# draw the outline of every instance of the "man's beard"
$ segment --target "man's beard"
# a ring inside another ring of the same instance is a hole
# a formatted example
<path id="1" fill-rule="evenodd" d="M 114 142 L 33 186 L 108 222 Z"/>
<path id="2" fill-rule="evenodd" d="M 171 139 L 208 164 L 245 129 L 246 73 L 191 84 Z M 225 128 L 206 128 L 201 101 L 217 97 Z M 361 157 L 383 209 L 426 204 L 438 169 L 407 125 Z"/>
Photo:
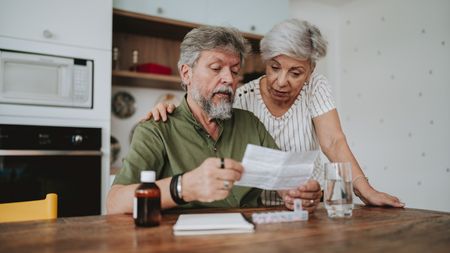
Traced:
<path id="1" fill-rule="evenodd" d="M 208 97 L 205 97 L 200 94 L 200 90 L 195 86 L 193 86 L 191 91 L 191 95 L 194 101 L 197 102 L 211 119 L 219 119 L 223 120 L 231 118 L 232 114 L 232 107 L 234 99 L 234 93 L 231 87 L 227 86 L 220 86 L 213 90 L 212 94 Z M 212 100 L 214 95 L 218 93 L 226 93 L 229 95 L 229 99 L 221 99 L 218 104 L 214 104 Z"/>

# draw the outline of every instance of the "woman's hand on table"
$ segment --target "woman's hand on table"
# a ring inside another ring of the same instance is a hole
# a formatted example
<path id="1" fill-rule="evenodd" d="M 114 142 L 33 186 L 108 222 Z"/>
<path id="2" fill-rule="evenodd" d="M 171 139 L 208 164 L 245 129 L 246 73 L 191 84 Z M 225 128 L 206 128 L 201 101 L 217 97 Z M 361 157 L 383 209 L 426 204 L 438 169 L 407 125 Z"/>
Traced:
<path id="1" fill-rule="evenodd" d="M 356 188 L 354 184 L 354 189 L 355 195 L 359 197 L 366 205 L 379 206 L 388 206 L 402 208 L 406 205 L 403 203 L 396 197 L 383 192 L 380 192 L 376 190 L 367 183 L 364 185 L 359 185 L 359 188 Z"/>

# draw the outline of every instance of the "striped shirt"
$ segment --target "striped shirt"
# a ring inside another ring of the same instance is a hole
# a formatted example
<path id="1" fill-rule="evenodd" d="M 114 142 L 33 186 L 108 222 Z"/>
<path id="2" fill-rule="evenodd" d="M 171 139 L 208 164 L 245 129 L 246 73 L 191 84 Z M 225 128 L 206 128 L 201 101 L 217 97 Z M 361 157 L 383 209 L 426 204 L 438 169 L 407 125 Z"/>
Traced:
<path id="1" fill-rule="evenodd" d="M 262 98 L 260 88 L 260 83 L 261 77 L 242 86 L 237 89 L 234 105 L 233 107 L 251 111 L 259 118 L 273 138 L 281 150 L 288 151 L 298 152 L 314 150 L 320 150 L 320 146 L 315 131 L 314 125 L 312 119 L 325 113 L 335 108 L 334 100 L 332 97 L 328 81 L 324 76 L 313 73 L 310 78 L 308 84 L 304 85 L 299 95 L 291 107 L 285 114 L 280 117 L 273 116 L 267 108 Z M 277 205 L 282 204 L 281 200 L 274 191 L 264 191 L 262 195 L 263 204 L 268 205 Z M 315 161 L 312 178 L 316 180 L 323 186 L 323 167 L 320 157 Z"/>

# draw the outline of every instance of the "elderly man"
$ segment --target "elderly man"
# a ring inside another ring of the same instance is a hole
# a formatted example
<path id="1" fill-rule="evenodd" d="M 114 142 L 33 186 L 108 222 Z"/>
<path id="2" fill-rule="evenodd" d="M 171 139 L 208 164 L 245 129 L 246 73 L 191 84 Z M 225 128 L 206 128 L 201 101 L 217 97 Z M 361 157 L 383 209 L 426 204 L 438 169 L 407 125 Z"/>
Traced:
<path id="1" fill-rule="evenodd" d="M 109 193 L 107 206 L 109 213 L 118 213 L 131 212 L 134 192 L 138 185 L 141 170 L 152 170 L 156 172 L 157 184 L 161 190 L 161 202 L 163 210 L 179 205 L 186 207 L 256 207 L 261 190 L 253 188 L 234 186 L 234 182 L 240 179 L 244 169 L 238 161 L 242 159 L 247 144 L 254 144 L 277 149 L 275 142 L 259 120 L 250 112 L 232 108 L 235 92 L 238 82 L 238 73 L 249 47 L 246 41 L 237 30 L 230 28 L 207 26 L 194 29 L 186 35 L 182 43 L 178 67 L 182 80 L 182 86 L 188 92 L 178 109 L 170 116 L 167 123 L 148 121 L 139 125 L 135 131 L 130 151 L 124 161 L 123 167 L 117 176 Z M 177 188 L 172 187 L 177 184 L 182 186 Z"/>

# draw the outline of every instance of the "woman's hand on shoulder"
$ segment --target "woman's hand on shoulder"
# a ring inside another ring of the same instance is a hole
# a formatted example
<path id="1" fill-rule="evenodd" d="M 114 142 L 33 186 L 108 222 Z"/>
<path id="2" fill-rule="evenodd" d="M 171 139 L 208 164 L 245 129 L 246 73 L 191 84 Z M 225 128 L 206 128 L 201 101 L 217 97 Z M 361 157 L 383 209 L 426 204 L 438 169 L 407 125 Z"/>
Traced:
<path id="1" fill-rule="evenodd" d="M 147 121 L 153 118 L 155 121 L 159 121 L 161 118 L 163 122 L 166 122 L 168 118 L 168 114 L 171 114 L 176 108 L 177 107 L 173 104 L 162 103 L 158 103 L 154 108 L 143 117 L 140 121 L 141 122 Z"/>

